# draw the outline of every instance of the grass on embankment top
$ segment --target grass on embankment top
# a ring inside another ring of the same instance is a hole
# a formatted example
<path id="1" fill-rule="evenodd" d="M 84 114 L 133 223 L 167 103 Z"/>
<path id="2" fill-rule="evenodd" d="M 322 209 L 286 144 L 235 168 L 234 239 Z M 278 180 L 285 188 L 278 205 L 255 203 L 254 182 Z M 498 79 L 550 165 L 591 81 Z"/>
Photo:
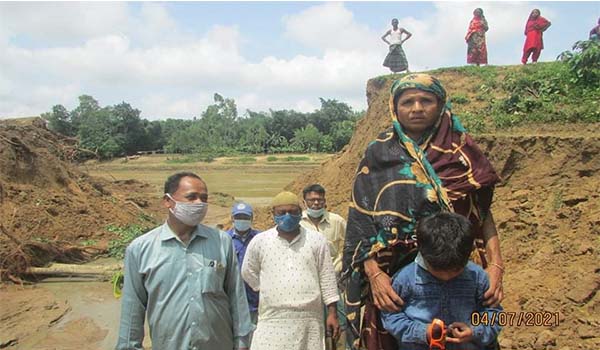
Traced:
<path id="1" fill-rule="evenodd" d="M 482 67 L 470 66 L 442 68 L 426 72 L 439 78 L 446 89 L 454 112 L 469 131 L 476 134 L 508 129 L 532 124 L 600 123 L 600 82 L 594 85 L 576 83 L 566 63 L 556 61 L 522 66 L 488 66 Z M 404 76 L 399 74 L 389 74 L 372 79 L 379 85 Z"/>

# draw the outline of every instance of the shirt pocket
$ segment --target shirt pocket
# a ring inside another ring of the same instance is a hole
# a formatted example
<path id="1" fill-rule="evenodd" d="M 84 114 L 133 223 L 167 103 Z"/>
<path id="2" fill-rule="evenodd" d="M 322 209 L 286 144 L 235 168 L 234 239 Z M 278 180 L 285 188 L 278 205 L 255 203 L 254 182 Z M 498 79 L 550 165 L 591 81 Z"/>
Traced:
<path id="1" fill-rule="evenodd" d="M 199 278 L 200 284 L 200 289 L 203 294 L 224 294 L 225 267 L 208 266 L 200 267 L 200 274 Z"/>

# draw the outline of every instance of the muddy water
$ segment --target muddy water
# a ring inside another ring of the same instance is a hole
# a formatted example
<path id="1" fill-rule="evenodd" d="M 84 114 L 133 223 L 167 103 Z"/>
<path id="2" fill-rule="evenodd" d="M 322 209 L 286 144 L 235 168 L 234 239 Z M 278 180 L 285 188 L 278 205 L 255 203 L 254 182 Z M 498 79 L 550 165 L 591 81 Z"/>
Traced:
<path id="1" fill-rule="evenodd" d="M 58 301 L 66 301 L 70 307 L 69 311 L 55 324 L 50 328 L 21 341 L 19 345 L 19 349 L 88 349 L 93 350 L 114 349 L 117 340 L 120 315 L 120 300 L 114 297 L 111 282 L 92 281 L 84 278 L 49 278 L 38 284 L 37 287 L 53 294 Z M 100 259 L 89 264 L 98 265 L 111 265 L 119 262 L 114 259 Z M 147 339 L 145 346 L 149 348 L 150 343 Z"/>
<path id="2" fill-rule="evenodd" d="M 68 334 L 72 328 L 79 328 L 80 336 L 86 337 L 85 333 L 93 330 L 98 333 L 99 337 L 90 339 L 91 343 L 87 346 L 96 349 L 113 349 L 116 343 L 120 313 L 120 301 L 113 296 L 111 283 L 105 282 L 91 282 L 83 280 L 78 281 L 59 279 L 45 280 L 38 286 L 53 293 L 59 299 L 65 299 L 71 307 L 70 311 L 47 334 L 40 334 L 39 343 L 47 343 L 49 337 L 62 333 Z M 92 321 L 92 324 L 78 327 L 82 320 Z M 37 339 L 31 339 L 32 346 L 38 343 Z M 80 342 L 75 338 L 72 345 L 76 345 Z M 61 344 L 67 346 L 70 344 Z"/>

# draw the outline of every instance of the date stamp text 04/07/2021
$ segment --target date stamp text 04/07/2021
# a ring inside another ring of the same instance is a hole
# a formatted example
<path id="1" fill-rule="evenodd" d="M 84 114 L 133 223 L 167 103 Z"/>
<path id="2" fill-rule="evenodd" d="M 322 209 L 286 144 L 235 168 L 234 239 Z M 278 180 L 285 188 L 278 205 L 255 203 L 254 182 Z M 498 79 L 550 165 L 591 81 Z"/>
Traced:
<path id="1" fill-rule="evenodd" d="M 509 326 L 539 326 L 550 327 L 559 325 L 559 313 L 542 311 L 538 312 L 517 312 L 501 311 L 499 312 L 482 313 L 474 312 L 471 315 L 471 325 L 476 326 L 480 325 L 487 326 L 493 326 L 497 325 L 502 327 Z"/>

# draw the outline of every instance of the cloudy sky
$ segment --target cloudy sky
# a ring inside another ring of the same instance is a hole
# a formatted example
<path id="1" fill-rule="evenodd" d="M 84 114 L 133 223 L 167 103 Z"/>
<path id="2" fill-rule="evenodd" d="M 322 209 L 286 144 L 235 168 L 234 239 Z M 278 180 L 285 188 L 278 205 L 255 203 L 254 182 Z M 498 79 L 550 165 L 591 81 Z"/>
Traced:
<path id="1" fill-rule="evenodd" d="M 388 29 L 391 18 L 395 17 L 414 36 L 404 44 L 411 70 L 415 71 L 466 64 L 464 36 L 474 8 L 482 7 L 489 23 L 488 41 L 489 63 L 493 65 L 519 64 L 524 37 L 523 29 L 530 10 L 537 7 L 553 26 L 544 34 L 545 46 L 540 61 L 550 61 L 578 40 L 585 39 L 600 15 L 600 2 L 424 2 L 59 2 L 0 2 L 0 118 L 35 115 L 49 110 L 58 103 L 72 110 L 78 103 L 77 96 L 84 94 L 93 95 L 103 107 L 125 101 L 142 111 L 142 117 L 150 119 L 197 117 L 211 103 L 214 92 L 235 99 L 241 114 L 246 110 L 291 109 L 307 112 L 319 108 L 319 97 L 337 99 L 359 110 L 366 108 L 365 85 L 368 78 L 389 73 L 382 64 L 388 48 L 379 38 Z"/>

